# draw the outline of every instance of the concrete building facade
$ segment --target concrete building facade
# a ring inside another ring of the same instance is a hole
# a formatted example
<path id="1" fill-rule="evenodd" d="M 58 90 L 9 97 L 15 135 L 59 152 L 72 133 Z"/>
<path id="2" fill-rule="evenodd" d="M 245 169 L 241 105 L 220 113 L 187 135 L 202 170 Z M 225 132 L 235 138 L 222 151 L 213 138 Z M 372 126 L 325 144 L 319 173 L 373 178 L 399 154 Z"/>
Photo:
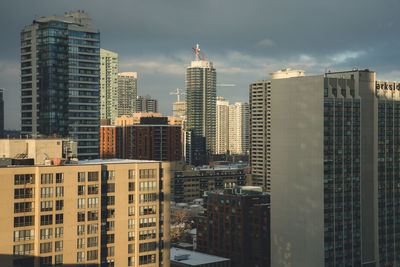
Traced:
<path id="1" fill-rule="evenodd" d="M 231 154 L 247 154 L 249 150 L 250 123 L 249 118 L 249 104 L 242 102 L 237 102 L 234 104 L 229 105 L 229 144 L 228 149 Z"/>
<path id="2" fill-rule="evenodd" d="M 118 54 L 104 49 L 100 49 L 100 118 L 110 120 L 111 124 L 119 116 L 118 109 L 119 94 L 118 73 L 119 65 L 118 58 Z"/>
<path id="3" fill-rule="evenodd" d="M 99 131 L 100 83 L 99 79 L 100 75 L 100 35 L 98 29 L 94 28 L 88 15 L 83 12 L 75 12 L 60 16 L 53 16 L 35 19 L 32 25 L 24 27 L 21 33 L 21 134 L 35 136 L 39 135 L 65 137 L 76 139 L 78 143 L 78 157 L 82 159 L 99 158 Z"/>
<path id="4" fill-rule="evenodd" d="M 0 217 L 0 253 L 14 256 L 9 258 L 10 262 L 1 262 L 6 266 L 36 266 L 66 264 L 76 265 L 87 264 L 114 266 L 137 266 L 141 265 L 156 266 L 169 266 L 169 194 L 170 164 L 152 161 L 112 160 L 107 161 L 94 160 L 84 161 L 74 165 L 50 166 L 14 166 L 1 168 L 0 175 L 2 186 L 0 190 L 2 211 Z"/>
<path id="5" fill-rule="evenodd" d="M 224 101 L 226 100 L 222 97 L 217 97 L 216 100 L 216 149 L 215 154 L 223 154 L 227 153 L 229 145 L 230 140 L 229 139 L 229 128 L 230 130 L 229 124 L 230 120 L 229 115 L 229 101 Z"/>
<path id="6" fill-rule="evenodd" d="M 138 96 L 136 99 L 136 112 L 139 113 L 145 113 L 150 112 L 157 113 L 158 111 L 158 101 L 157 99 L 153 99 L 148 95 L 144 96 Z"/>

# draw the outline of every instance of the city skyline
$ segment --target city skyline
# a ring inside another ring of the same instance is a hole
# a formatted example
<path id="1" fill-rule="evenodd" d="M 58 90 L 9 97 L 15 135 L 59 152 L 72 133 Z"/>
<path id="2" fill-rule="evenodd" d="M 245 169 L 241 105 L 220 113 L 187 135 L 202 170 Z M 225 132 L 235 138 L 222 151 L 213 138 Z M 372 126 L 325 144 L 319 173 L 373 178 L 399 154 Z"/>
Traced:
<path id="1" fill-rule="evenodd" d="M 185 2 L 173 0 L 166 3 L 159 1 L 144 2 L 120 1 L 111 4 L 105 1 L 88 2 L 70 1 L 55 2 L 51 1 L 7 3 L 1 11 L 1 33 L 6 37 L 2 42 L 0 54 L 0 86 L 5 89 L 5 127 L 10 129 L 19 128 L 19 119 L 15 119 L 15 114 L 19 114 L 19 34 L 23 27 L 30 24 L 33 18 L 55 14 L 61 15 L 68 11 L 85 10 L 96 23 L 102 34 L 102 48 L 116 52 L 121 56 L 120 71 L 134 71 L 139 73 L 138 95 L 150 94 L 164 100 L 160 105 L 160 111 L 165 115 L 172 115 L 172 103 L 176 98 L 168 94 L 173 88 L 184 87 L 185 79 L 185 69 L 192 57 L 191 48 L 195 43 L 199 42 L 207 55 L 214 63 L 219 72 L 219 83 L 236 83 L 234 88 L 218 88 L 218 95 L 229 97 L 232 102 L 240 101 L 247 102 L 248 94 L 247 88 L 250 82 L 268 78 L 268 73 L 284 68 L 304 69 L 307 75 L 356 67 L 361 69 L 368 68 L 377 72 L 379 80 L 399 80 L 398 76 L 400 71 L 396 64 L 399 52 L 394 49 L 398 37 L 393 33 L 400 20 L 395 14 L 399 3 L 391 0 L 383 4 L 369 0 L 361 5 L 340 1 L 322 4 L 317 1 L 310 1 L 299 3 L 284 3 L 257 1 L 246 2 L 234 1 L 209 1 Z M 322 29 L 329 32 L 329 38 L 320 38 Z M 336 20 L 338 11 L 344 19 Z M 206 20 L 192 18 L 208 17 Z"/>

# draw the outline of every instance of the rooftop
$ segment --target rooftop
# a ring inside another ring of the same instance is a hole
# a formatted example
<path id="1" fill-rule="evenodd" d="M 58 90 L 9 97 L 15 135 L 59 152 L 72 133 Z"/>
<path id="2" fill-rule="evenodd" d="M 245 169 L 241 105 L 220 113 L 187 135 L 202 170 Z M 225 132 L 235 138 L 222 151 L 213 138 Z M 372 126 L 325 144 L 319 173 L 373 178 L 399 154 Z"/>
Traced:
<path id="1" fill-rule="evenodd" d="M 103 164 L 126 164 L 145 163 L 154 163 L 159 162 L 161 161 L 149 160 L 141 160 L 123 159 L 119 159 L 115 158 L 113 159 L 100 159 L 86 160 L 82 160 L 78 161 L 78 165 L 84 165 Z"/>
<path id="2" fill-rule="evenodd" d="M 178 262 L 193 266 L 197 266 L 199 265 L 220 262 L 230 261 L 230 259 L 216 256 L 197 252 L 178 248 L 174 247 L 171 247 L 170 252 L 170 260 L 176 262 Z"/>

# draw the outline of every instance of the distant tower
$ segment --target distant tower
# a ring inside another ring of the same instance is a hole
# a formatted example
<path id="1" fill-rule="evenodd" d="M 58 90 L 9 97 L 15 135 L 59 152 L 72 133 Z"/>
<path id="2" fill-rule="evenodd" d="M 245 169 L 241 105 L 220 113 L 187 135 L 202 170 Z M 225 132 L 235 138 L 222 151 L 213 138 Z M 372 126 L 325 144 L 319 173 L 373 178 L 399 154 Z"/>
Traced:
<path id="1" fill-rule="evenodd" d="M 224 101 L 226 100 L 222 97 L 217 97 L 216 104 L 216 154 L 224 154 L 228 151 L 229 137 L 229 101 Z"/>
<path id="2" fill-rule="evenodd" d="M 2 88 L 0 88 L 0 138 L 3 138 L 4 136 L 4 102 L 3 95 L 4 89 Z"/>
<path id="3" fill-rule="evenodd" d="M 250 128 L 249 115 L 249 103 L 238 102 L 229 106 L 229 150 L 231 154 L 246 154 L 249 149 L 249 132 Z"/>
<path id="4" fill-rule="evenodd" d="M 138 96 L 136 100 L 136 112 L 138 113 L 147 112 L 151 112 L 158 113 L 158 101 L 155 99 L 153 99 L 148 95 L 144 96 Z"/>
<path id="5" fill-rule="evenodd" d="M 118 54 L 104 49 L 100 49 L 100 77 L 101 75 L 100 84 L 100 119 L 108 119 L 112 124 L 118 116 L 118 100 L 119 96 L 118 89 Z"/>
<path id="6" fill-rule="evenodd" d="M 205 57 L 204 56 L 200 57 L 200 49 L 198 43 L 194 49 L 195 59 L 191 62 L 191 66 L 187 68 L 186 73 L 187 103 L 187 127 L 188 131 L 191 131 L 192 159 L 192 163 L 195 165 L 199 165 L 205 163 L 207 153 L 215 153 L 216 119 L 216 71 L 211 61 L 202 59 Z"/>
<path id="7" fill-rule="evenodd" d="M 137 85 L 137 72 L 123 72 L 118 74 L 118 91 L 119 95 L 118 104 L 118 116 L 126 115 L 131 116 L 136 110 Z"/>

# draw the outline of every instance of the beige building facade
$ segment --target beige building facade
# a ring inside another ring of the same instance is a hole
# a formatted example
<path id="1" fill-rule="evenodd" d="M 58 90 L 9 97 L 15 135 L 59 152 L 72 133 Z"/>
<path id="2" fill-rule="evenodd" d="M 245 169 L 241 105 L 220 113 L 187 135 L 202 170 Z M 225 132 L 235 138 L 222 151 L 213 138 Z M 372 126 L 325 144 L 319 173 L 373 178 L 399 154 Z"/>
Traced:
<path id="1" fill-rule="evenodd" d="M 118 103 L 119 99 L 118 82 L 118 71 L 119 67 L 118 58 L 118 54 L 104 49 L 100 49 L 100 118 L 110 120 L 112 124 L 118 116 Z"/>
<path id="2" fill-rule="evenodd" d="M 75 165 L 53 166 L 16 166 L 0 168 L 0 178 L 2 182 L 0 202 L 2 209 L 0 217 L 0 254 L 13 255 L 15 263 L 23 256 L 35 256 L 31 263 L 38 267 L 38 263 L 47 264 L 111 264 L 108 266 L 169 266 L 169 197 L 171 163 L 163 163 L 155 161 L 120 160 L 94 160 L 81 162 Z"/>

